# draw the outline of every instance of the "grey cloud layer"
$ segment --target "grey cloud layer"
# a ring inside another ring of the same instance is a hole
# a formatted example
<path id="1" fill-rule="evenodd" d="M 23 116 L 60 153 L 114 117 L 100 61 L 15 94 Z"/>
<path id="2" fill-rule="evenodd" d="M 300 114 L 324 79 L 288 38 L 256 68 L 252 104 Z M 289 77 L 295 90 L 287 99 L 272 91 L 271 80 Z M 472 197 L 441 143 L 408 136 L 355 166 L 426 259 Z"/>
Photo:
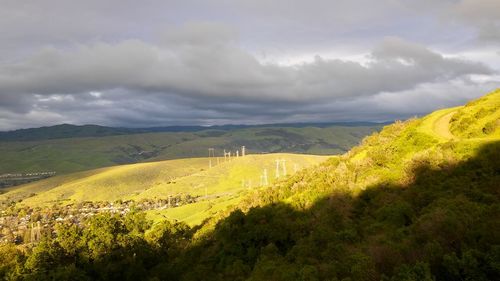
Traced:
<path id="1" fill-rule="evenodd" d="M 439 43 L 442 38 L 446 38 L 452 28 L 454 33 L 461 35 L 466 27 L 478 28 L 481 32 L 490 33 L 495 31 L 492 27 L 498 27 L 498 18 L 495 14 L 499 5 L 497 0 L 377 0 L 296 0 L 291 2 L 287 0 L 266 1 L 262 0 L 186 0 L 180 1 L 158 0 L 146 0 L 139 2 L 131 0 L 89 0 L 85 1 L 69 0 L 0 0 L 0 32 L 2 36 L 1 50 L 16 52 L 24 49 L 33 50 L 38 46 L 47 44 L 61 46 L 77 42 L 101 41 L 110 42 L 133 38 L 137 39 L 154 40 L 155 36 L 168 26 L 201 21 L 218 21 L 234 27 L 243 35 L 241 40 L 259 50 L 285 49 L 288 51 L 305 46 L 312 48 L 319 46 L 330 47 L 334 44 L 348 44 L 359 40 L 371 42 L 377 41 L 381 36 L 397 36 L 429 43 Z M 462 26 L 451 26 L 441 18 L 461 23 Z"/>
<path id="2" fill-rule="evenodd" d="M 270 100 L 277 100 L 287 102 L 303 102 L 309 100 L 342 98 L 408 89 L 422 83 L 435 82 L 471 74 L 488 74 L 492 71 L 485 65 L 455 58 L 447 58 L 422 46 L 394 38 L 385 39 L 371 54 L 369 62 L 365 64 L 353 61 L 334 59 L 324 59 L 318 56 L 313 62 L 289 66 L 260 63 L 257 59 L 234 44 L 230 44 L 201 40 L 202 44 L 192 43 L 196 38 L 184 38 L 185 42 L 165 47 L 152 46 L 140 41 L 128 41 L 113 45 L 101 43 L 88 46 L 79 46 L 75 51 L 60 51 L 53 49 L 44 49 L 28 59 L 12 64 L 6 64 L 0 67 L 0 91 L 5 96 L 21 96 L 25 94 L 74 94 L 110 90 L 119 88 L 138 91 L 142 94 L 149 92 L 159 92 L 189 97 L 222 98 L 237 101 L 246 100 L 255 102 Z"/>

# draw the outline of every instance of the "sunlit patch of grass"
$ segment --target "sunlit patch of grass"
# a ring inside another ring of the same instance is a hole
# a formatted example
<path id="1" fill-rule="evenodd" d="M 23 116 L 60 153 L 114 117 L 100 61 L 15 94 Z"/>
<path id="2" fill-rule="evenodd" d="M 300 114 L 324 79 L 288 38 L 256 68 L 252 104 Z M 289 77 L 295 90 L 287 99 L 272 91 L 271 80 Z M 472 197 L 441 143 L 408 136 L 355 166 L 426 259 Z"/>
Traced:
<path id="1" fill-rule="evenodd" d="M 206 166 L 206 160 L 202 158 L 193 158 L 191 159 L 185 159 L 147 163 L 124 165 L 59 176 L 21 186 L 7 193 L 0 196 L 0 200 L 4 200 L 10 198 L 14 195 L 19 198 L 30 196 L 30 198 L 26 198 L 22 203 L 32 206 L 42 205 L 56 202 L 67 199 L 74 201 L 114 201 L 122 198 L 123 195 L 140 191 L 145 189 L 159 181 L 169 180 L 168 179 L 190 174 L 199 170 Z M 34 192 L 37 195 L 31 196 Z"/>
<path id="2" fill-rule="evenodd" d="M 170 195 L 183 193 L 195 196 L 203 196 L 224 195 L 228 193 L 234 194 L 237 191 L 255 188 L 261 186 L 261 177 L 265 168 L 268 173 L 268 181 L 270 185 L 276 178 L 276 159 L 281 159 L 285 160 L 288 174 L 293 174 L 295 170 L 301 169 L 318 163 L 329 158 L 324 156 L 318 156 L 295 154 L 261 154 L 259 155 L 249 155 L 245 157 L 233 158 L 231 161 L 225 162 L 221 159 L 220 165 L 216 165 L 211 169 L 207 169 L 194 174 L 176 179 L 175 182 L 160 184 L 130 198 L 137 200 L 145 198 L 166 198 Z M 281 166 L 280 173 L 283 173 Z"/>
<path id="3" fill-rule="evenodd" d="M 186 223 L 191 226 L 198 225 L 204 220 L 233 205 L 235 205 L 243 198 L 239 196 L 230 198 L 220 198 L 211 200 L 207 200 L 194 203 L 178 207 L 161 210 L 156 210 L 148 211 L 147 214 L 148 218 L 154 221 L 158 221 L 166 219 L 172 221 L 181 221 Z"/>
<path id="4" fill-rule="evenodd" d="M 21 205 L 36 206 L 58 204 L 67 204 L 84 201 L 105 201 L 112 202 L 119 200 L 166 199 L 170 196 L 185 194 L 202 197 L 206 196 L 213 197 L 233 195 L 239 192 L 260 186 L 260 178 L 265 168 L 268 172 L 268 180 L 269 184 L 275 181 L 275 159 L 285 159 L 288 174 L 292 174 L 297 170 L 316 164 L 328 158 L 327 156 L 318 156 L 298 154 L 261 154 L 235 158 L 225 162 L 221 158 L 219 166 L 214 158 L 213 167 L 208 169 L 208 158 L 193 158 L 146 163 L 123 165 L 51 178 L 19 187 L 0 196 L 0 200 L 22 199 Z M 279 173 L 283 173 L 281 166 Z"/>
<path id="5" fill-rule="evenodd" d="M 461 138 L 465 138 L 469 139 L 474 138 L 494 138 L 500 136 L 500 110 L 500 90 L 497 90 L 477 100 L 470 102 L 458 110 L 453 116 L 450 123 L 450 128 L 453 133 Z"/>

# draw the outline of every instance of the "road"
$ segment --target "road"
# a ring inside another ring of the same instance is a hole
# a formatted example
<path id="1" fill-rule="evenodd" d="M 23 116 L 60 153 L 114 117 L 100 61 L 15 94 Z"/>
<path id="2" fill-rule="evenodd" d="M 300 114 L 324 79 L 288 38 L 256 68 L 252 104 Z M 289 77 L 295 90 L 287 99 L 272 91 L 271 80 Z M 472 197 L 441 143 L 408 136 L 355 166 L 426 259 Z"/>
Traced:
<path id="1" fill-rule="evenodd" d="M 452 134 L 450 130 L 450 121 L 452 117 L 455 113 L 455 111 L 453 111 L 440 117 L 434 124 L 434 132 L 438 135 L 445 139 L 450 140 L 457 139 L 457 137 Z"/>

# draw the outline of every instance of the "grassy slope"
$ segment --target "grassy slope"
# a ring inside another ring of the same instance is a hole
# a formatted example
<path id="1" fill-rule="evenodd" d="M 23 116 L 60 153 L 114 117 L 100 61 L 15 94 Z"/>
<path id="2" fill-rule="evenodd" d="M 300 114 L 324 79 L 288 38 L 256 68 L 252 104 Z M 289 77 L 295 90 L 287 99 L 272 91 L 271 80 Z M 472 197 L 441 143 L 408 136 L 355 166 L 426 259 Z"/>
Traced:
<path id="1" fill-rule="evenodd" d="M 3 158 L 0 162 L 0 174 L 7 173 L 46 171 L 55 171 L 61 174 L 123 164 L 205 156 L 209 146 L 217 149 L 219 154 L 222 149 L 236 150 L 242 145 L 246 145 L 248 150 L 253 153 L 266 152 L 286 152 L 329 155 L 343 153 L 360 142 L 361 138 L 381 128 L 379 127 L 362 126 L 352 127 L 333 126 L 325 128 L 308 127 L 300 128 L 278 127 L 249 128 L 230 131 L 204 131 L 193 133 L 184 132 L 174 133 L 153 133 L 96 137 L 61 139 L 38 141 L 12 142 L 0 142 L 0 154 Z M 145 150 L 147 154 L 138 154 Z"/>
<path id="2" fill-rule="evenodd" d="M 270 182 L 275 181 L 275 159 L 286 159 L 288 173 L 291 174 L 295 171 L 323 161 L 327 157 L 321 156 L 290 154 L 265 154 L 263 155 L 250 155 L 225 162 L 221 159 L 220 165 L 216 165 L 215 159 L 213 169 L 208 169 L 208 158 L 194 158 L 125 165 L 106 168 L 60 176 L 21 186 L 1 195 L 0 200 L 18 200 L 24 198 L 19 204 L 30 206 L 37 206 L 57 204 L 64 204 L 82 201 L 104 201 L 154 199 L 161 198 L 166 199 L 169 195 L 188 194 L 195 196 L 206 196 L 210 198 L 217 199 L 210 203 L 210 207 L 216 209 L 228 205 L 226 201 L 235 202 L 242 191 L 257 187 L 260 183 L 260 176 L 264 168 L 268 169 Z M 172 216 L 180 219 L 198 212 L 204 212 L 206 203 L 199 203 L 184 210 L 175 210 Z M 205 217 L 199 215 L 196 223 Z"/>
<path id="3" fill-rule="evenodd" d="M 134 199 L 151 198 L 165 198 L 170 194 L 188 193 L 192 195 L 205 196 L 205 191 L 211 200 L 203 201 L 176 208 L 149 212 L 149 215 L 153 218 L 165 217 L 170 219 L 174 219 L 185 222 L 192 225 L 198 224 L 204 219 L 214 214 L 219 211 L 225 210 L 229 205 L 236 205 L 241 199 L 246 192 L 260 187 L 260 176 L 262 175 L 263 169 L 267 169 L 269 184 L 273 183 L 277 180 L 276 175 L 276 168 L 275 159 L 285 159 L 288 175 L 293 174 L 297 171 L 321 162 L 329 158 L 328 156 L 318 156 L 294 154 L 264 154 L 262 155 L 251 155 L 224 163 L 211 169 L 177 179 L 174 184 L 161 184 L 153 187 L 132 198 Z"/>
<path id="4" fill-rule="evenodd" d="M 234 196 L 230 197 L 220 198 L 208 201 L 202 201 L 170 209 L 148 211 L 147 214 L 148 219 L 155 221 L 160 221 L 166 219 L 170 221 L 181 221 L 186 223 L 191 226 L 200 224 L 202 221 L 238 204 L 242 198 L 241 196 Z"/>
<path id="5" fill-rule="evenodd" d="M 408 170 L 409 165 L 424 158 L 434 158 L 435 164 L 442 161 L 447 161 L 453 158 L 460 160 L 473 156 L 482 145 L 491 141 L 498 141 L 500 129 L 490 134 L 478 134 L 473 137 L 465 137 L 460 132 L 451 130 L 453 117 L 461 116 L 465 113 L 473 115 L 485 108 L 489 110 L 490 114 L 477 119 L 466 127 L 469 132 L 473 130 L 482 131 L 479 127 L 492 120 L 498 120 L 500 116 L 500 91 L 496 91 L 485 96 L 476 102 L 463 106 L 438 110 L 420 119 L 407 121 L 405 124 L 399 123 L 386 127 L 382 132 L 366 139 L 364 145 L 353 150 L 346 156 L 347 164 L 358 166 L 358 170 L 363 167 L 358 187 L 364 188 L 362 184 L 372 184 L 377 181 L 388 181 L 401 179 Z M 370 167 L 367 163 L 376 164 Z"/>
<path id="6" fill-rule="evenodd" d="M 97 201 L 104 200 L 113 201 L 120 197 L 138 192 L 150 186 L 162 181 L 166 181 L 170 179 L 195 173 L 206 166 L 206 160 L 202 158 L 191 158 L 158 162 L 123 165 L 58 176 L 35 182 L 13 188 L 8 192 L 0 195 L 0 200 L 17 200 L 30 197 L 22 203 L 37 205 L 53 203 L 62 200 L 71 199 L 83 201 L 84 200 Z M 32 196 L 35 192 L 36 196 Z"/>
<path id="7" fill-rule="evenodd" d="M 500 130 L 497 129 L 500 127 L 500 90 L 497 91 L 471 102 L 460 108 L 453 114 L 450 124 L 450 129 L 453 134 L 459 138 L 467 139 L 482 139 L 486 138 L 493 139 L 500 137 Z"/>

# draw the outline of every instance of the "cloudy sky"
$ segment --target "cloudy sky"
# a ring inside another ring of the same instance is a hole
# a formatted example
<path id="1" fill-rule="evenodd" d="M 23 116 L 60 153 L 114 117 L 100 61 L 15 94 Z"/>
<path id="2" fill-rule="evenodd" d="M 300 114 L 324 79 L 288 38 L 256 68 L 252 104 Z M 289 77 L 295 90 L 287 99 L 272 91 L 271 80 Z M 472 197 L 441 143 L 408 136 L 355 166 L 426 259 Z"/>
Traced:
<path id="1" fill-rule="evenodd" d="M 438 108 L 458 105 L 500 87 L 500 0 L 303 0 L 208 0 L 204 1 L 60 0 L 0 0 L 0 131 L 64 123 L 138 127 L 177 125 L 248 124 L 284 122 L 382 121 L 406 118 L 427 113 Z"/>

